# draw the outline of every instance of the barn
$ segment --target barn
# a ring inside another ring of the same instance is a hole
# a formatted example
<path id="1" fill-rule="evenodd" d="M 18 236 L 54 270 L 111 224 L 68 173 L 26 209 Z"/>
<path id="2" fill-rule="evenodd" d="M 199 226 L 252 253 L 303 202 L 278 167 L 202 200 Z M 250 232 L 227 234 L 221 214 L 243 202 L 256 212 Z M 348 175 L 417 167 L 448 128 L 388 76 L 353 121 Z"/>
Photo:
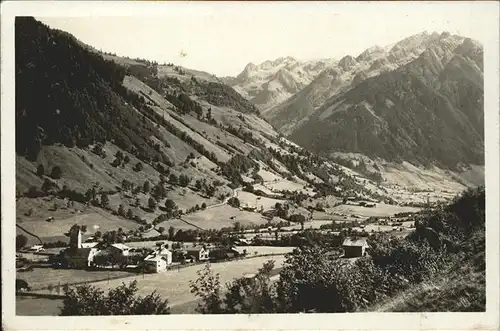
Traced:
<path id="1" fill-rule="evenodd" d="M 343 257 L 347 258 L 358 257 L 366 256 L 366 249 L 369 247 L 366 238 L 346 238 L 343 243 L 342 245 L 344 252 L 344 253 Z"/>

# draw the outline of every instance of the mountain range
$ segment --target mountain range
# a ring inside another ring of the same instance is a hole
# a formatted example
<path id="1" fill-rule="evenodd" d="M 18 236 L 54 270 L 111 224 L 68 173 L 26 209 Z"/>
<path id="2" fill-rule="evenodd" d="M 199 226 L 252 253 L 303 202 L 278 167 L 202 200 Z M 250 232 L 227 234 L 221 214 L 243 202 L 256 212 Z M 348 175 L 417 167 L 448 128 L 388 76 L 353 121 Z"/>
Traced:
<path id="1" fill-rule="evenodd" d="M 334 59 L 328 59 L 313 61 L 302 62 L 297 60 L 292 57 L 284 57 L 271 61 L 266 61 L 258 65 L 249 63 L 237 77 L 227 77 L 223 78 L 224 82 L 233 88 L 243 96 L 254 104 L 264 113 L 274 106 L 286 100 L 296 93 L 300 91 L 314 80 L 322 71 L 336 63 Z"/>
<path id="2" fill-rule="evenodd" d="M 387 47 L 373 46 L 356 56 L 346 55 L 338 61 L 325 62 L 324 70 L 310 73 L 311 81 L 285 100 L 272 106 L 267 104 L 262 114 L 276 129 L 300 145 L 314 152 L 329 155 L 336 152 L 353 152 L 392 161 L 406 160 L 424 165 L 434 163 L 446 168 L 454 168 L 461 164 L 484 164 L 483 59 L 483 48 L 477 41 L 448 33 L 425 32 L 409 37 Z M 257 83 L 265 80 L 251 79 L 248 85 L 238 83 L 235 89 L 259 108 L 263 105 L 248 96 L 249 86 L 255 90 Z M 269 77 L 269 64 L 274 63 L 268 61 L 268 67 L 260 73 L 258 67 L 253 66 L 252 77 Z M 248 66 L 238 77 L 246 75 Z"/>

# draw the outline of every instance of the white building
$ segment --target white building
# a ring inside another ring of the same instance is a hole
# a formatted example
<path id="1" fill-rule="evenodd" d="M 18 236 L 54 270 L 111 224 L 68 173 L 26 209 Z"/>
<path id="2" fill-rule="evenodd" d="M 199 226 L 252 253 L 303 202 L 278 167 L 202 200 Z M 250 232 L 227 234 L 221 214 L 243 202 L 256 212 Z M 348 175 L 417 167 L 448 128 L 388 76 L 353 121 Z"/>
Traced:
<path id="1" fill-rule="evenodd" d="M 144 260 L 145 266 L 148 271 L 157 273 L 166 271 L 169 263 L 167 262 L 166 258 L 158 255 L 157 255 L 152 254 L 147 256 Z M 171 254 L 170 257 L 171 259 Z"/>
<path id="2" fill-rule="evenodd" d="M 166 270 L 167 266 L 172 265 L 172 252 L 168 249 L 166 245 L 160 243 L 154 252 L 147 256 L 144 260 L 145 264 L 149 267 L 148 269 L 155 272 L 160 272 Z"/>
<path id="3" fill-rule="evenodd" d="M 209 254 L 210 252 L 208 248 L 204 247 L 200 247 L 194 248 L 194 247 L 187 250 L 187 255 L 192 257 L 195 258 L 196 261 L 205 261 L 209 260 Z"/>
<path id="4" fill-rule="evenodd" d="M 93 248 L 98 245 L 98 242 L 83 242 L 85 243 L 81 243 L 80 248 Z"/>
<path id="5" fill-rule="evenodd" d="M 43 245 L 34 245 L 28 250 L 35 252 L 40 252 L 44 250 Z"/>

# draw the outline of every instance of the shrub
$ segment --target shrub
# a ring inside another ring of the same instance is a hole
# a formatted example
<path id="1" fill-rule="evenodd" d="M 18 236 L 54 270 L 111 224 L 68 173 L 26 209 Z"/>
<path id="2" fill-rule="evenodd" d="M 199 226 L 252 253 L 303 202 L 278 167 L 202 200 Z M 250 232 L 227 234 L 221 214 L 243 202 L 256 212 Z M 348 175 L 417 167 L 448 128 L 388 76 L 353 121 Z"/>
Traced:
<path id="1" fill-rule="evenodd" d="M 60 179 L 62 174 L 62 171 L 60 167 L 58 166 L 54 166 L 52 169 L 50 176 L 51 178 L 56 179 Z"/>
<path id="2" fill-rule="evenodd" d="M 133 170 L 136 172 L 139 172 L 143 170 L 143 164 L 141 162 L 137 162 L 139 163 L 136 163 L 134 167 L 133 166 Z"/>
<path id="3" fill-rule="evenodd" d="M 237 197 L 233 197 L 229 199 L 228 202 L 229 205 L 235 208 L 239 208 L 240 206 L 240 202 L 238 198 Z"/>
<path id="4" fill-rule="evenodd" d="M 151 210 L 155 210 L 157 205 L 156 200 L 152 199 L 154 198 L 149 198 L 148 201 L 148 208 Z"/>
<path id="5" fill-rule="evenodd" d="M 42 176 L 44 175 L 45 169 L 44 171 L 44 166 L 41 164 L 37 166 L 37 172 L 36 170 L 37 175 L 41 177 Z"/>
<path id="6" fill-rule="evenodd" d="M 191 180 L 187 175 L 181 174 L 179 177 L 179 184 L 184 187 L 187 187 L 189 184 Z"/>
<path id="7" fill-rule="evenodd" d="M 90 285 L 84 285 L 73 287 L 65 287 L 65 297 L 61 311 L 61 316 L 90 315 L 144 315 L 151 314 L 158 315 L 171 313 L 168 304 L 168 300 L 162 300 L 156 292 L 153 292 L 144 297 L 136 296 L 138 289 L 136 280 L 126 285 L 124 283 L 118 287 L 110 290 L 106 296 L 102 290 Z"/>

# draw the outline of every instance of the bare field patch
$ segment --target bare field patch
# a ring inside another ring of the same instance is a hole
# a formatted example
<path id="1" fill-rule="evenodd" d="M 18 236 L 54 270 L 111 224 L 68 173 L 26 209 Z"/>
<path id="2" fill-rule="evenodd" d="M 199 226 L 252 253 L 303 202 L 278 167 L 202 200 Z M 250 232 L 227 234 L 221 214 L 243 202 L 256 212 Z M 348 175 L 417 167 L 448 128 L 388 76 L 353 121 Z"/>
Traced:
<path id="1" fill-rule="evenodd" d="M 340 205 L 329 209 L 329 213 L 344 214 L 349 216 L 353 214 L 365 217 L 376 217 L 391 216 L 398 213 L 407 212 L 417 212 L 421 210 L 421 208 L 400 206 L 394 205 L 390 205 L 382 203 L 377 203 L 375 207 L 371 207 L 371 208 L 354 205 Z"/>
<path id="2" fill-rule="evenodd" d="M 124 231 L 136 229 L 139 225 L 135 222 L 112 214 L 108 211 L 95 207 L 86 207 L 83 205 L 75 202 L 74 207 L 68 208 L 64 207 L 66 202 L 60 199 L 38 198 L 34 199 L 24 198 L 20 198 L 16 206 L 18 218 L 17 223 L 24 228 L 40 237 L 64 237 L 64 233 L 68 231 L 73 224 L 87 225 L 87 234 L 91 234 L 98 230 L 105 231 L 116 230 L 121 227 Z M 26 216 L 25 212 L 30 209 L 34 209 L 32 216 Z M 55 203 L 61 206 L 56 210 L 49 210 Z M 55 217 L 52 221 L 48 222 L 45 220 L 50 217 Z M 20 231 L 26 235 L 21 229 Z"/>
<path id="3" fill-rule="evenodd" d="M 191 214 L 183 216 L 183 219 L 204 229 L 219 229 L 225 227 L 232 227 L 236 221 L 243 225 L 252 225 L 265 224 L 269 221 L 259 213 L 248 212 L 240 210 L 227 205 L 222 205 L 204 210 Z"/>
<path id="4" fill-rule="evenodd" d="M 303 183 L 295 182 L 284 179 L 273 182 L 270 182 L 265 184 L 266 187 L 274 191 L 280 191 L 285 190 L 302 192 L 306 194 L 313 195 L 312 190 L 305 188 L 305 184 Z"/>
<path id="5" fill-rule="evenodd" d="M 284 203 L 284 200 L 268 198 L 266 197 L 261 197 L 249 192 L 239 191 L 237 195 L 241 205 L 244 206 L 248 205 L 250 207 L 255 207 L 259 210 L 262 206 L 263 210 L 267 210 L 274 207 L 276 203 Z"/>
<path id="6" fill-rule="evenodd" d="M 134 275 L 134 273 L 125 271 L 115 270 L 107 271 L 109 270 L 91 271 L 72 269 L 33 268 L 33 271 L 27 272 L 17 273 L 15 277 L 25 280 L 34 291 L 45 289 L 50 285 L 54 287 L 58 285 L 62 286 L 65 284 L 72 284 L 86 282 L 92 282 L 104 280 L 114 277 L 125 277 Z M 53 294 L 57 294 L 54 290 Z"/>

